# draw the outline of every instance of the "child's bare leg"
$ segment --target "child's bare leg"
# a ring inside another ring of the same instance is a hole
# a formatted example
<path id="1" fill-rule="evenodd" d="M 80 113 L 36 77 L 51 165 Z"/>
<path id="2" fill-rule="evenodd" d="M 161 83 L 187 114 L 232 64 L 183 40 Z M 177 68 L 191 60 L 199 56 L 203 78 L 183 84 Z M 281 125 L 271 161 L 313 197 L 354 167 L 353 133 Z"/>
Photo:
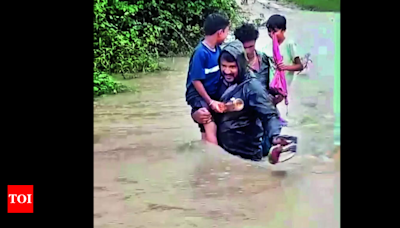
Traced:
<path id="1" fill-rule="evenodd" d="M 205 132 L 205 137 L 207 142 L 212 143 L 218 145 L 217 136 L 217 127 L 215 123 L 216 122 L 209 122 L 211 123 L 204 124 Z"/>
<path id="2" fill-rule="evenodd" d="M 205 129 L 204 128 L 204 124 L 198 124 L 200 129 L 201 136 L 201 140 L 203 141 L 207 141 L 206 136 Z"/>

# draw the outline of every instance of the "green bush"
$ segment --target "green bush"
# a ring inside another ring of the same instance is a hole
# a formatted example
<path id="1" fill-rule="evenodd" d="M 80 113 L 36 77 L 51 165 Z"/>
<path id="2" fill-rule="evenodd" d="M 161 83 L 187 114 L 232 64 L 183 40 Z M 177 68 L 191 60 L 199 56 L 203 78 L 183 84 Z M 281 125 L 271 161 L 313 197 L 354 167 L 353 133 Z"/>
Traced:
<path id="1" fill-rule="evenodd" d="M 340 0 L 288 0 L 286 1 L 292 2 L 306 9 L 318 11 L 327 11 L 340 12 Z"/>
<path id="2" fill-rule="evenodd" d="M 108 74 L 104 72 L 94 72 L 93 76 L 94 82 L 94 96 L 99 96 L 105 94 L 114 94 L 126 91 L 128 88 L 120 83 L 113 80 L 113 78 Z"/>
<path id="3" fill-rule="evenodd" d="M 121 73 L 125 79 L 127 73 L 143 72 L 154 71 L 160 69 L 158 62 L 159 56 L 168 56 L 189 53 L 202 36 L 202 27 L 205 17 L 212 12 L 218 11 L 226 13 L 231 19 L 233 23 L 237 22 L 238 6 L 235 0 L 122 0 L 94 0 L 94 72 Z"/>

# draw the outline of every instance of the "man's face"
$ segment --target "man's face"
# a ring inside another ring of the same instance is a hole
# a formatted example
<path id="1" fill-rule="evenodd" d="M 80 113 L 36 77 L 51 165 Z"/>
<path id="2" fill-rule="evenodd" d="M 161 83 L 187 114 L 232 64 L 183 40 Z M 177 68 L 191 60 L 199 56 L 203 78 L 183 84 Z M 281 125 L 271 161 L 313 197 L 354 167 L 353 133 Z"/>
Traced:
<path id="1" fill-rule="evenodd" d="M 218 33 L 217 40 L 218 44 L 222 44 L 225 40 L 227 37 L 229 33 L 229 26 L 227 26 L 223 31 L 222 29 L 218 31 Z"/>
<path id="2" fill-rule="evenodd" d="M 232 83 L 238 75 L 238 67 L 236 62 L 229 62 L 225 60 L 221 60 L 221 71 L 223 76 L 227 82 Z"/>
<path id="3" fill-rule="evenodd" d="M 243 45 L 244 47 L 248 58 L 251 59 L 254 57 L 255 51 L 255 46 L 256 42 L 255 40 L 253 41 L 248 41 L 243 43 Z"/>

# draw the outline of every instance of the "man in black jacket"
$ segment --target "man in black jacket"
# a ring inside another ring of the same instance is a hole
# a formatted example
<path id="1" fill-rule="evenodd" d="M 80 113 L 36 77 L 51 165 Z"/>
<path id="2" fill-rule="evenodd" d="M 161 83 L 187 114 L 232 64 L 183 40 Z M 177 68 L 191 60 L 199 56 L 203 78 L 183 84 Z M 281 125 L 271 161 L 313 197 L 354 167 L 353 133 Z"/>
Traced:
<path id="1" fill-rule="evenodd" d="M 296 150 L 297 137 L 281 136 L 281 123 L 279 119 L 278 112 L 271 99 L 266 89 L 247 67 L 247 61 L 243 44 L 237 40 L 228 44 L 222 51 L 219 59 L 220 69 L 223 77 L 221 78 L 219 90 L 220 101 L 227 103 L 233 98 L 237 99 L 240 98 L 245 102 L 242 110 L 214 115 L 214 119 L 217 124 L 217 132 L 218 142 L 220 146 L 231 154 L 240 156 L 240 157 L 257 161 L 261 160 L 264 156 L 268 155 L 269 161 L 274 164 L 280 161 L 280 156 L 282 152 L 290 152 L 292 158 Z M 196 122 L 201 123 L 209 121 L 209 112 L 205 109 L 199 109 L 191 115 Z"/>

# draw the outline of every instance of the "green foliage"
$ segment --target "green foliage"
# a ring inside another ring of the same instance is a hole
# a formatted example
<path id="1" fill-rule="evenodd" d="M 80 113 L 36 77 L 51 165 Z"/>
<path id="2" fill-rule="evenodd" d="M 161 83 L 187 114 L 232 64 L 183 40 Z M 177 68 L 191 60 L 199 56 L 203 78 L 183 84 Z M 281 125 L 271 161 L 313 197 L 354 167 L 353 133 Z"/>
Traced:
<path id="1" fill-rule="evenodd" d="M 112 77 L 108 74 L 103 72 L 94 72 L 93 78 L 94 80 L 94 96 L 99 96 L 105 94 L 115 94 L 121 92 L 122 92 L 128 89 L 127 87 L 122 85 L 121 83 L 114 81 Z"/>
<path id="2" fill-rule="evenodd" d="M 286 1 L 292 2 L 306 9 L 318 11 L 327 11 L 340 12 L 340 0 L 288 0 Z"/>
<path id="3" fill-rule="evenodd" d="M 212 12 L 219 11 L 225 12 L 231 19 L 233 23 L 237 22 L 238 6 L 235 0 L 115 0 L 94 0 L 94 72 L 121 73 L 125 79 L 127 73 L 143 72 L 154 71 L 160 69 L 158 62 L 159 56 L 166 56 L 189 53 L 202 36 L 202 27 L 205 17 Z"/>

